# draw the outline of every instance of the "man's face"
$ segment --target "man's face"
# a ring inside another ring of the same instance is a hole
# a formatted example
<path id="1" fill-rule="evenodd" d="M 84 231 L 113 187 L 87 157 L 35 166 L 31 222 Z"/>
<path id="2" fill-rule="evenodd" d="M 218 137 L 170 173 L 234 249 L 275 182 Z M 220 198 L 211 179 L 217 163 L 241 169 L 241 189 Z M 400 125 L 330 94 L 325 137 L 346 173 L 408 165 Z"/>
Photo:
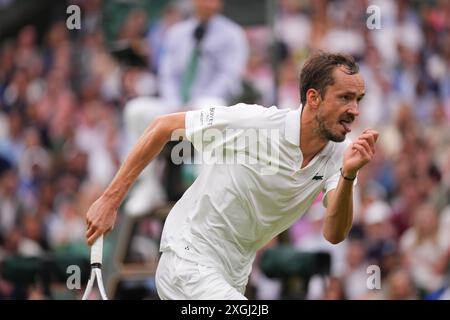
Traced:
<path id="1" fill-rule="evenodd" d="M 223 0 L 193 0 L 194 9 L 198 18 L 201 20 L 205 21 L 207 20 L 221 11 L 223 6 Z"/>
<path id="2" fill-rule="evenodd" d="M 325 93 L 319 106 L 315 117 L 319 127 L 319 134 L 324 138 L 336 142 L 341 142 L 345 140 L 345 135 L 351 131 L 351 124 L 359 114 L 359 108 L 358 104 L 363 97 L 365 92 L 365 85 L 363 80 L 359 73 L 352 75 L 345 73 L 344 67 L 338 67 L 333 71 L 334 80 L 334 84 L 327 87 Z"/>

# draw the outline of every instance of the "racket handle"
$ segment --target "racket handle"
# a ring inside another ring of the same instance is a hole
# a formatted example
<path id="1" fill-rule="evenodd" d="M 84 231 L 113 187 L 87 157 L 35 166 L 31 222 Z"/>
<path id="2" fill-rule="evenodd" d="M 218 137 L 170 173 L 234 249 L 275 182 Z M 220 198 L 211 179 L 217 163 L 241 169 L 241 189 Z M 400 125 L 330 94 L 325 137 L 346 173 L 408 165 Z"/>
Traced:
<path id="1" fill-rule="evenodd" d="M 102 264 L 103 246 L 103 235 L 101 235 L 94 243 L 91 248 L 91 265 L 94 264 Z"/>

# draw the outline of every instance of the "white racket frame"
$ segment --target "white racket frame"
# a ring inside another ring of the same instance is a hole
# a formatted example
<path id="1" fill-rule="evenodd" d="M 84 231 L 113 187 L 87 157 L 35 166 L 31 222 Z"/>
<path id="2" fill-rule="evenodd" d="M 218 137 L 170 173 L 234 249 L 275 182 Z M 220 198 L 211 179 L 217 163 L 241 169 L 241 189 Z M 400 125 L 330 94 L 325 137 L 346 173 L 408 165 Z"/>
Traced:
<path id="1" fill-rule="evenodd" d="M 91 271 L 89 280 L 87 284 L 86 289 L 83 295 L 82 300 L 87 300 L 92 290 L 96 278 L 97 281 L 101 297 L 104 300 L 108 300 L 104 286 L 103 281 L 101 269 L 102 265 L 103 245 L 103 234 L 95 241 L 91 248 Z"/>

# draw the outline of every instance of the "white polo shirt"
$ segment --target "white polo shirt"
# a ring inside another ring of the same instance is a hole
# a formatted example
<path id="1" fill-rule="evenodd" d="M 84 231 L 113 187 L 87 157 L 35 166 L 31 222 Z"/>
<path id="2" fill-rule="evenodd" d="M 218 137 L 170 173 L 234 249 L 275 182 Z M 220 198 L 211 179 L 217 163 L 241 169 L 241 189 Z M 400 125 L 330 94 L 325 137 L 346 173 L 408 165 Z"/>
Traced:
<path id="1" fill-rule="evenodd" d="M 197 150 L 210 153 L 210 158 L 220 159 L 214 163 L 210 159 L 196 180 L 175 205 L 168 216 L 164 228 L 161 241 L 161 251 L 172 250 L 181 257 L 208 266 L 217 268 L 231 284 L 239 287 L 246 284 L 257 251 L 274 237 L 291 226 L 309 208 L 320 192 L 327 192 L 336 188 L 340 175 L 344 151 L 349 144 L 349 140 L 339 143 L 329 142 L 325 147 L 305 168 L 301 169 L 303 158 L 300 148 L 300 125 L 301 109 L 293 110 L 261 107 L 263 106 L 240 104 L 230 107 L 216 107 L 187 112 L 186 117 L 186 136 L 194 145 Z M 224 159 L 216 155 L 211 156 L 211 150 L 221 150 L 231 157 Z M 242 161 L 234 161 L 238 158 Z"/>

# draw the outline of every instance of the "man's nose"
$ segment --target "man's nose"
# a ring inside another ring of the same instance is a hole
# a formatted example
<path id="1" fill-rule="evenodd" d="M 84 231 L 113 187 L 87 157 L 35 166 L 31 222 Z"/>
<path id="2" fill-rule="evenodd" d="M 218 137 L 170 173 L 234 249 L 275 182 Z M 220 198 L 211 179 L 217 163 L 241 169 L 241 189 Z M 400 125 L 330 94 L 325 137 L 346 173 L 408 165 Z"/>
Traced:
<path id="1" fill-rule="evenodd" d="M 357 102 L 355 101 L 348 110 L 347 112 L 351 114 L 356 117 L 359 116 L 359 107 Z"/>

